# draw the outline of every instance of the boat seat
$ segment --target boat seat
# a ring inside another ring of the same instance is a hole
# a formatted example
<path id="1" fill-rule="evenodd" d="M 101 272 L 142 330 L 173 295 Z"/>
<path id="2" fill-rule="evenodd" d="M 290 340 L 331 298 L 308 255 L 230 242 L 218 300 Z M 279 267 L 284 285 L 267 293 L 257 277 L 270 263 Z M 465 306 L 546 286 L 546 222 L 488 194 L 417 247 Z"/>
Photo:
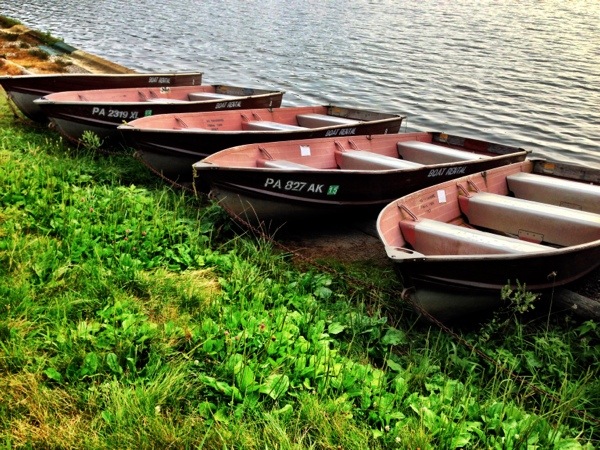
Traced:
<path id="1" fill-rule="evenodd" d="M 429 219 L 420 219 L 416 221 L 410 220 L 401 220 L 399 226 L 404 238 L 416 251 L 425 255 L 460 255 L 509 254 L 519 254 L 549 251 L 551 248 L 542 245 L 484 231 Z"/>
<path id="2" fill-rule="evenodd" d="M 414 162 L 366 151 L 358 150 L 346 150 L 342 151 L 336 150 L 336 160 L 340 168 L 344 170 L 379 170 L 412 169 L 420 167 L 423 165 Z"/>
<path id="3" fill-rule="evenodd" d="M 164 103 L 168 104 L 173 103 L 181 103 L 188 102 L 185 100 L 178 99 L 164 98 L 154 97 L 150 97 L 145 100 L 145 101 L 153 103 L 159 103 L 163 104 Z"/>
<path id="4" fill-rule="evenodd" d="M 184 132 L 197 133 L 202 132 L 211 131 L 211 130 L 207 128 L 195 127 L 180 127 L 182 128 L 177 127 L 172 129 L 179 131 L 177 132 Z"/>
<path id="5" fill-rule="evenodd" d="M 507 176 L 508 189 L 518 198 L 557 205 L 569 208 L 592 212 L 600 214 L 600 186 L 569 180 L 523 172 Z"/>
<path id="6" fill-rule="evenodd" d="M 238 98 L 234 96 L 230 95 L 213 92 L 196 92 L 188 94 L 189 101 L 197 101 L 220 100 L 230 100 Z"/>
<path id="7" fill-rule="evenodd" d="M 286 160 L 275 160 L 259 159 L 256 166 L 261 167 L 279 169 L 305 170 L 307 169 L 314 170 L 312 167 L 298 163 Z"/>
<path id="8" fill-rule="evenodd" d="M 348 126 L 356 125 L 360 123 L 360 121 L 326 114 L 309 113 L 305 114 L 298 114 L 296 117 L 299 126 L 309 128 L 316 128 L 347 125 Z"/>
<path id="9" fill-rule="evenodd" d="M 397 143 L 398 154 L 405 159 L 418 162 L 425 165 L 465 161 L 488 158 L 487 156 L 463 150 L 451 148 L 436 144 L 418 141 L 406 141 Z"/>
<path id="10" fill-rule="evenodd" d="M 502 195 L 484 192 L 480 192 L 467 196 L 459 196 L 460 209 L 467 217 L 471 225 L 516 235 L 523 239 L 534 242 L 544 242 L 561 246 L 571 246 L 593 241 L 600 239 L 600 214 L 596 214 Z"/>
<path id="11" fill-rule="evenodd" d="M 282 123 L 270 121 L 265 121 L 261 120 L 259 121 L 251 121 L 245 122 L 245 126 L 247 130 L 254 131 L 284 131 L 301 130 L 306 128 L 295 125 Z"/>

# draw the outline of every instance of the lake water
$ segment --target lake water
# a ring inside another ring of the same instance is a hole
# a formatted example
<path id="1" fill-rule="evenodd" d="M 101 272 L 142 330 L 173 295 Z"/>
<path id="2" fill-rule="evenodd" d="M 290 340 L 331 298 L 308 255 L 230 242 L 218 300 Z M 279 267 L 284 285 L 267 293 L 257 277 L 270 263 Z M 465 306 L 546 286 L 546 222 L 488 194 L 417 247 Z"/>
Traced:
<path id="1" fill-rule="evenodd" d="M 436 130 L 525 147 L 539 156 L 576 162 L 600 168 L 600 148 L 596 138 L 600 133 L 600 2 L 596 0 L 535 0 L 487 2 L 476 0 L 435 1 L 393 0 L 214 1 L 183 0 L 162 3 L 154 0 L 0 0 L 0 14 L 14 18 L 32 28 L 49 32 L 73 46 L 141 71 L 202 70 L 205 82 L 285 89 L 284 106 L 329 103 L 401 113 L 408 117 L 407 130 Z"/>

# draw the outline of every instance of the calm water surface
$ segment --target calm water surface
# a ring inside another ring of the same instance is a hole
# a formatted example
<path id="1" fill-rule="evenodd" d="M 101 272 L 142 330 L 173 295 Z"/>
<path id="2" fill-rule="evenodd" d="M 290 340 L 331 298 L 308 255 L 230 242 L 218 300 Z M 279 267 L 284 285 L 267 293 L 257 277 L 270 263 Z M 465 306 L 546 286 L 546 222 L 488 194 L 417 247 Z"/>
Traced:
<path id="1" fill-rule="evenodd" d="M 162 3 L 154 0 L 0 0 L 0 13 L 64 39 L 69 44 L 138 70 L 202 70 L 205 82 L 285 89 L 284 105 L 330 103 L 403 113 L 408 116 L 407 130 L 437 130 L 521 146 L 532 150 L 535 155 L 577 162 L 600 168 L 600 147 L 596 138 L 600 131 L 600 2 L 596 0 L 535 0 L 487 2 L 476 0 L 435 1 L 393 0 L 214 1 L 182 0 Z"/>

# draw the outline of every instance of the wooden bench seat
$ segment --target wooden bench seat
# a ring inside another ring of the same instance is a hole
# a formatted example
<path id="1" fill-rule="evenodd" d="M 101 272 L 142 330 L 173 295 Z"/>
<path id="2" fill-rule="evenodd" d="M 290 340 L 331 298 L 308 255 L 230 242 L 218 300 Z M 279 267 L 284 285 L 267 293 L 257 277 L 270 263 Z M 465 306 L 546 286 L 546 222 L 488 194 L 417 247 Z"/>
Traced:
<path id="1" fill-rule="evenodd" d="M 257 162 L 257 166 L 266 168 L 283 169 L 300 170 L 304 170 L 308 169 L 311 170 L 315 170 L 312 167 L 298 163 L 286 160 L 270 160 L 261 158 Z"/>
<path id="2" fill-rule="evenodd" d="M 534 253 L 552 250 L 542 245 L 524 241 L 514 238 L 470 228 L 429 219 L 421 219 L 417 221 L 404 220 L 399 223 L 404 239 L 411 244 L 414 250 L 425 255 L 458 255 L 513 254 Z"/>
<path id="3" fill-rule="evenodd" d="M 514 197 L 535 201 L 567 207 L 596 213 L 600 213 L 600 186 L 536 174 L 528 173 L 523 172 L 507 176 L 507 181 L 509 189 L 516 196 Z"/>
<path id="4" fill-rule="evenodd" d="M 310 113 L 306 114 L 298 114 L 296 117 L 299 126 L 310 128 L 316 128 L 336 126 L 345 125 L 350 126 L 355 125 L 360 123 L 360 121 L 341 117 L 324 114 Z"/>
<path id="5" fill-rule="evenodd" d="M 197 92 L 188 94 L 189 101 L 198 101 L 219 100 L 232 100 L 238 98 L 234 96 L 226 94 L 222 94 L 214 92 Z"/>
<path id="6" fill-rule="evenodd" d="M 471 225 L 520 236 L 520 238 L 534 242 L 544 242 L 562 246 L 576 245 L 600 239 L 600 215 L 592 213 L 501 195 L 484 192 L 480 192 L 468 196 L 459 196 L 460 209 L 467 217 Z"/>
<path id="7" fill-rule="evenodd" d="M 397 142 L 398 154 L 405 159 L 418 162 L 425 165 L 465 161 L 487 158 L 487 156 L 478 154 L 463 150 L 446 147 L 431 143 L 416 141 Z"/>
<path id="8" fill-rule="evenodd" d="M 372 152 L 357 150 L 349 150 L 339 151 L 336 152 L 336 160 L 339 167 L 344 170 L 383 170 L 406 169 L 413 169 L 423 166 L 420 164 Z"/>
<path id="9" fill-rule="evenodd" d="M 307 128 L 299 126 L 294 125 L 270 121 L 265 121 L 261 120 L 259 121 L 251 121 L 245 122 L 245 129 L 252 131 L 285 131 L 302 130 Z"/>

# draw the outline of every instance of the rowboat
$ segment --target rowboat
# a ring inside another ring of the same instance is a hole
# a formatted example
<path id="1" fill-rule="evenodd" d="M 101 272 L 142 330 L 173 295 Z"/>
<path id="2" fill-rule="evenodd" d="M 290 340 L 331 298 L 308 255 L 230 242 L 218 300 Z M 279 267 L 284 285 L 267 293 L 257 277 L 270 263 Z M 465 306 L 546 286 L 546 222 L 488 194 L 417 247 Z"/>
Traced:
<path id="1" fill-rule="evenodd" d="M 69 73 L 9 76 L 0 76 L 0 84 L 13 104 L 27 117 L 37 122 L 46 122 L 48 119 L 38 105 L 34 104 L 34 100 L 49 94 L 63 91 L 118 88 L 153 86 L 156 87 L 167 86 L 200 85 L 202 80 L 202 72 L 184 72 L 180 73 L 133 73 L 113 74 Z"/>
<path id="2" fill-rule="evenodd" d="M 34 101 L 50 119 L 67 139 L 79 143 L 85 131 L 93 133 L 102 141 L 121 142 L 121 134 L 117 128 L 120 124 L 140 118 L 159 114 L 258 108 L 275 108 L 280 106 L 284 91 L 269 90 L 223 85 L 190 85 L 186 86 L 143 87 L 59 92 L 47 95 Z"/>
<path id="3" fill-rule="evenodd" d="M 484 171 L 432 186 L 394 200 L 381 210 L 376 223 L 378 235 L 385 248 L 388 257 L 394 264 L 416 304 L 431 315 L 446 318 L 488 310 L 500 304 L 502 288 L 524 286 L 528 291 L 539 292 L 567 285 L 583 277 L 600 265 L 600 171 L 562 163 L 528 159 L 521 162 Z"/>
<path id="4" fill-rule="evenodd" d="M 342 107 L 331 106 L 308 106 L 228 111 L 217 111 L 180 114 L 164 114 L 140 118 L 119 126 L 125 141 L 137 150 L 137 154 L 144 163 L 167 179 L 186 183 L 192 181 L 192 164 L 220 150 L 236 146 L 254 143 L 338 136 L 342 137 L 372 134 L 399 133 L 404 116 Z"/>
<path id="5" fill-rule="evenodd" d="M 372 215 L 373 221 L 381 208 L 394 199 L 413 191 L 445 180 L 515 162 L 524 160 L 528 152 L 524 149 L 463 137 L 436 132 L 407 133 L 325 138 L 242 145 L 220 151 L 194 164 L 194 186 L 197 191 L 207 191 L 233 216 L 256 222 L 287 222 L 315 217 L 341 219 L 345 215 L 364 218 Z"/>

